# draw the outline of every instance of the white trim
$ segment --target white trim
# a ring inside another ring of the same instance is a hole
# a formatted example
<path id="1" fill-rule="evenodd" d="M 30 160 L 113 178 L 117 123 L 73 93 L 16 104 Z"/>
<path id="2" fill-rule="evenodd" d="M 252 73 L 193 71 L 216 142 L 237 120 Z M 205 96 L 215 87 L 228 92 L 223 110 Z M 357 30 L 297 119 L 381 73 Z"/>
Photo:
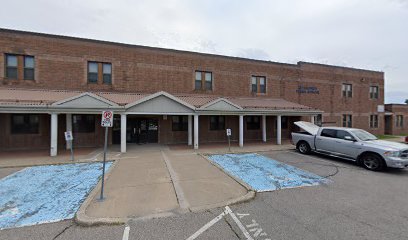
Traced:
<path id="1" fill-rule="evenodd" d="M 88 96 L 92 98 L 96 99 L 114 107 L 119 107 L 119 105 L 107 99 L 92 93 L 88 92 L 84 92 L 84 93 L 78 95 L 65 99 L 52 103 L 51 106 L 59 106 L 63 104 L 80 98 L 86 96 Z"/>
<path id="2" fill-rule="evenodd" d="M 240 106 L 236 104 L 235 104 L 228 100 L 224 98 L 219 98 L 217 99 L 212 101 L 204 105 L 199 108 L 201 111 L 201 109 L 203 110 L 219 102 L 221 102 L 221 101 L 226 103 L 238 109 L 238 110 L 242 110 L 244 109 Z"/>
<path id="3" fill-rule="evenodd" d="M 193 106 L 170 94 L 166 92 L 162 91 L 159 92 L 155 93 L 147 96 L 132 103 L 126 104 L 125 107 L 127 109 L 135 106 L 153 99 L 160 96 L 164 96 L 184 106 L 193 110 L 197 109 Z"/>

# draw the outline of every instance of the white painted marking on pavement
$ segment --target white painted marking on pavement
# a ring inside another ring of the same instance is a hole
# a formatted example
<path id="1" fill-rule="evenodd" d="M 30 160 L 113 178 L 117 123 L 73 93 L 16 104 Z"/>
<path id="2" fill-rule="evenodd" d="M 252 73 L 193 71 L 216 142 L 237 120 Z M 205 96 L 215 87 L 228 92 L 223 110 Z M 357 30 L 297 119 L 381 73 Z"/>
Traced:
<path id="1" fill-rule="evenodd" d="M 228 206 L 224 207 L 229 211 L 232 218 L 238 226 L 246 238 L 248 240 L 253 240 L 253 239 L 249 233 L 244 226 L 236 216 Z"/>
<path id="2" fill-rule="evenodd" d="M 126 226 L 124 230 L 124 231 L 123 235 L 122 240 L 128 240 L 129 236 L 130 227 L 128 226 Z"/>
<path id="3" fill-rule="evenodd" d="M 195 239 L 205 231 L 209 229 L 211 227 L 226 215 L 230 213 L 230 210 L 226 210 L 219 215 L 213 219 L 205 225 L 192 235 L 188 238 L 185 240 L 193 240 Z"/>
<path id="4" fill-rule="evenodd" d="M 193 240 L 197 238 L 200 235 L 211 227 L 221 219 L 225 216 L 229 214 L 240 229 L 246 238 L 248 240 L 254 240 L 246 229 L 242 223 L 232 211 L 229 207 L 230 206 L 226 206 L 224 211 L 219 215 L 206 224 L 196 232 L 188 238 L 185 240 Z M 266 233 L 262 233 L 262 229 L 258 230 L 258 229 L 253 230 L 254 231 L 256 235 L 256 237 L 260 236 L 264 236 L 268 235 Z M 243 216 L 249 215 L 250 214 L 239 214 Z"/>

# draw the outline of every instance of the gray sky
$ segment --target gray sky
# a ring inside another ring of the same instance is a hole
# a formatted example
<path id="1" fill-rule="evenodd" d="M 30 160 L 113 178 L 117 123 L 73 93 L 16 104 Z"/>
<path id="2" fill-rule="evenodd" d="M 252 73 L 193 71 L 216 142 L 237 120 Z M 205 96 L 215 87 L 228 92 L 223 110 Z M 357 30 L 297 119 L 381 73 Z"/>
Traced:
<path id="1" fill-rule="evenodd" d="M 291 63 L 305 61 L 385 71 L 386 102 L 402 103 L 408 96 L 408 10 L 408 0 L 254 0 L 250 1 L 238 0 L 168 0 L 164 1 L 150 0 L 143 1 L 119 0 L 115 1 L 99 0 L 90 1 L 80 0 L 15 0 L 3 1 L 0 10 L 0 27 L 22 30 L 33 31 L 160 47 L 220 54 Z"/>

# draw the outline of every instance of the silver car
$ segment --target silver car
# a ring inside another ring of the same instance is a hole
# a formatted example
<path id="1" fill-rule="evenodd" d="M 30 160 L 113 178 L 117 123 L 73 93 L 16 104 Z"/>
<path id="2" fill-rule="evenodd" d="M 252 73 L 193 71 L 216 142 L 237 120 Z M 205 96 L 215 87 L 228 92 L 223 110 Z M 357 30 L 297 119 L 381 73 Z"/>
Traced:
<path id="1" fill-rule="evenodd" d="M 358 162 L 364 167 L 370 170 L 377 171 L 386 167 L 397 168 L 408 168 L 408 145 L 401 143 L 379 140 L 375 136 L 368 132 L 360 129 L 352 128 L 330 127 L 319 127 L 309 122 L 298 121 L 294 123 L 304 130 L 303 132 L 292 133 L 292 141 L 300 153 L 307 154 L 313 151 L 323 154 Z"/>

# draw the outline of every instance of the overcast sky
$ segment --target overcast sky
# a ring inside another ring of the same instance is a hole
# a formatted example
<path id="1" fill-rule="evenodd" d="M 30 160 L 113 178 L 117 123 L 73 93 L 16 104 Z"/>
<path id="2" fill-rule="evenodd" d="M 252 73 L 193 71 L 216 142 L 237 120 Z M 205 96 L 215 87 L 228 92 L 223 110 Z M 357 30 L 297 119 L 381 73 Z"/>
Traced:
<path id="1" fill-rule="evenodd" d="M 113 1 L 101 0 L 88 1 L 84 0 L 14 0 L 3 1 L 0 10 L 0 27 L 105 40 L 151 46 L 220 54 L 291 63 L 305 61 L 385 71 L 386 102 L 402 103 L 408 96 L 408 0 L 253 0 L 249 1 L 239 0 L 165 0 L 161 1 L 151 0 L 142 1 L 120 0 Z"/>

